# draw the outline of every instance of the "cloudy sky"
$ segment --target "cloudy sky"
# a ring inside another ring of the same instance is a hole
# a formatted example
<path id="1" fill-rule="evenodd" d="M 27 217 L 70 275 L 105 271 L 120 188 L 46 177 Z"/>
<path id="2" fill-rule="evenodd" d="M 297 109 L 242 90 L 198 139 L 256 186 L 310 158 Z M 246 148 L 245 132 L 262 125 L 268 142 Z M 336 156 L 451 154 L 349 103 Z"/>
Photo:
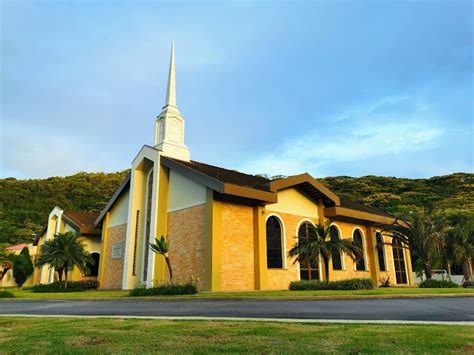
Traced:
<path id="1" fill-rule="evenodd" d="M 473 10 L 471 1 L 391 1 L 385 2 L 359 1 L 241 2 L 215 3 L 86 1 L 7 1 L 1 1 L 1 177 L 34 178 L 71 174 L 81 171 L 116 171 L 126 169 L 142 144 L 152 144 L 154 121 L 164 103 L 171 39 L 176 39 L 177 91 L 178 104 L 186 120 L 186 142 L 190 148 L 192 159 L 246 172 L 289 175 L 306 171 L 318 177 L 340 175 L 381 175 L 403 177 L 426 177 L 457 172 L 473 172 Z"/>

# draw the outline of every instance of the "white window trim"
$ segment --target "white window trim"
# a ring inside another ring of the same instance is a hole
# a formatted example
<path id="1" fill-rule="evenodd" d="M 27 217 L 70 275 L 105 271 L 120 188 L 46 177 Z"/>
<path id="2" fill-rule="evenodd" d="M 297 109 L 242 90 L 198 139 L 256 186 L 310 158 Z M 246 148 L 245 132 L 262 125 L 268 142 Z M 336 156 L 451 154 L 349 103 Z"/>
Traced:
<path id="1" fill-rule="evenodd" d="M 282 268 L 280 269 L 286 270 L 287 268 L 287 264 L 286 243 L 286 228 L 283 220 L 282 217 L 277 214 L 272 212 L 266 216 L 265 223 L 265 227 L 269 218 L 273 216 L 277 218 L 279 222 L 282 229 L 281 241 L 282 257 Z M 278 267 L 274 269 L 278 270 Z"/>
<path id="2" fill-rule="evenodd" d="M 366 237 L 363 231 L 360 227 L 355 227 L 352 231 L 352 239 L 354 242 L 354 234 L 356 230 L 359 230 L 360 234 L 361 232 L 362 240 L 363 254 L 364 266 L 364 270 L 357 270 L 357 264 L 358 263 L 354 262 L 354 270 L 357 272 L 363 272 L 370 271 L 368 267 L 367 261 L 367 257 L 366 250 L 367 250 L 366 245 Z"/>
<path id="3" fill-rule="evenodd" d="M 333 271 L 346 271 L 345 259 L 345 255 L 344 251 L 341 250 L 340 252 L 341 262 L 342 269 L 340 270 L 334 270 L 332 263 L 332 256 L 331 259 L 331 267 Z M 329 227 L 334 226 L 338 230 L 339 238 L 342 239 L 343 239 L 343 237 L 341 229 L 336 223 L 331 223 Z"/>

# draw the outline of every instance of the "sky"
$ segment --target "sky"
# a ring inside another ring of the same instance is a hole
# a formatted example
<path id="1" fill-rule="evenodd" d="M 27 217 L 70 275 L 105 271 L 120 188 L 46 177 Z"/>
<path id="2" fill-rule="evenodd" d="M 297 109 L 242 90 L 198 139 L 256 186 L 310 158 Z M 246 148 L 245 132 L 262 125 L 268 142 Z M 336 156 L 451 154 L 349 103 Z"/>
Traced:
<path id="1" fill-rule="evenodd" d="M 6 0 L 1 2 L 1 137 L 1 177 L 34 178 L 70 175 L 78 172 L 119 171 L 129 168 L 134 157 L 143 145 L 153 143 L 154 122 L 164 103 L 171 42 L 176 41 L 177 101 L 186 123 L 185 141 L 194 160 L 251 173 L 291 175 L 307 172 L 316 177 L 345 175 L 352 176 L 377 175 L 416 178 L 473 171 L 474 96 L 473 3 L 469 1 L 253 1 L 212 2 L 90 1 L 48 1 Z"/>

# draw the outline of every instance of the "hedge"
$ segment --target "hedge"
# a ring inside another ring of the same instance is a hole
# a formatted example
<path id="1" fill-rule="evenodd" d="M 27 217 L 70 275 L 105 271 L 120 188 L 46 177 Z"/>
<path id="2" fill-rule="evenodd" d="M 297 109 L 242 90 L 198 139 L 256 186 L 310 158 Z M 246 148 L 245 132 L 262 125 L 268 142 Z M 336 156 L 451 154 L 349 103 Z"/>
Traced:
<path id="1" fill-rule="evenodd" d="M 454 288 L 461 287 L 455 283 L 451 281 L 445 280 L 439 280 L 429 279 L 420 283 L 419 286 L 421 288 Z"/>
<path id="2" fill-rule="evenodd" d="M 373 289 L 375 285 L 372 279 L 366 278 L 356 278 L 352 279 L 326 282 L 315 280 L 307 281 L 309 280 L 295 281 L 291 282 L 289 288 L 291 290 L 356 290 L 362 290 Z"/>
<path id="3" fill-rule="evenodd" d="M 14 294 L 8 291 L 4 290 L 0 290 L 0 298 L 13 298 L 15 297 Z"/>
<path id="4" fill-rule="evenodd" d="M 196 294 L 197 292 L 196 285 L 189 283 L 187 284 L 179 284 L 165 285 L 153 288 L 136 288 L 130 291 L 129 295 L 134 297 L 141 296 L 145 296 L 168 295 L 183 295 Z"/>
<path id="5" fill-rule="evenodd" d="M 98 288 L 98 281 L 94 280 L 84 280 L 82 281 L 70 281 L 67 285 L 67 289 L 64 288 L 64 282 L 59 282 L 57 281 L 50 284 L 42 284 L 36 285 L 31 287 L 31 291 L 37 293 L 63 292 L 80 292 L 85 290 L 96 289 Z"/>

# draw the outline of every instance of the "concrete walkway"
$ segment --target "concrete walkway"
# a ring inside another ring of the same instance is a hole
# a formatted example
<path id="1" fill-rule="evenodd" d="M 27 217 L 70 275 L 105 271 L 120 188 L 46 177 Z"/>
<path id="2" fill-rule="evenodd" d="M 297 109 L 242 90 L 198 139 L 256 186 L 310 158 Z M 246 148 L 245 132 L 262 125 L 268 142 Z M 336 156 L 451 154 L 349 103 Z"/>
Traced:
<path id="1" fill-rule="evenodd" d="M 417 321 L 440 322 L 474 322 L 474 297 L 447 297 L 441 298 L 370 299 L 344 300 L 214 300 L 207 299 L 197 300 L 155 300 L 151 299 L 103 300 L 28 300 L 0 301 L 0 315 L 99 316 L 132 316 L 147 317 L 151 316 L 172 317 L 190 317 L 237 318 L 291 319 L 314 320 L 356 320 L 379 321 Z"/>

